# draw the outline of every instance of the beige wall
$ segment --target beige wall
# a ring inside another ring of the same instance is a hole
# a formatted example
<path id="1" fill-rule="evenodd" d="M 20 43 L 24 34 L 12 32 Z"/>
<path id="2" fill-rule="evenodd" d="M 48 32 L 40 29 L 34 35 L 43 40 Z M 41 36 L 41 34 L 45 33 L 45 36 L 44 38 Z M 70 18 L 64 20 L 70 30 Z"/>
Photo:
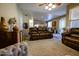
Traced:
<path id="1" fill-rule="evenodd" d="M 23 15 L 21 11 L 17 6 L 15 3 L 0 3 L 0 18 L 1 16 L 5 17 L 6 21 L 10 20 L 8 19 L 14 17 L 15 17 L 17 21 L 17 24 L 20 29 L 22 29 L 22 25 L 23 21 L 22 23 L 23 17 Z"/>
<path id="2" fill-rule="evenodd" d="M 29 23 L 29 17 L 28 16 L 24 16 L 24 18 L 23 22 L 25 23 Z"/>
<path id="3" fill-rule="evenodd" d="M 47 25 L 46 21 L 40 20 L 34 20 L 34 25 L 39 24 L 37 25 L 44 27 L 42 26 L 47 26 Z"/>
<path id="4" fill-rule="evenodd" d="M 21 9 L 17 6 L 18 18 L 17 22 L 18 21 L 19 28 L 22 30 L 23 29 L 23 25 L 24 15 Z"/>
<path id="5" fill-rule="evenodd" d="M 12 17 L 16 17 L 18 20 L 18 16 L 16 4 L 11 4 L 3 3 L 5 4 L 1 3 L 0 6 L 0 18 L 1 16 L 5 17 L 5 18 L 8 22 L 8 19 Z"/>

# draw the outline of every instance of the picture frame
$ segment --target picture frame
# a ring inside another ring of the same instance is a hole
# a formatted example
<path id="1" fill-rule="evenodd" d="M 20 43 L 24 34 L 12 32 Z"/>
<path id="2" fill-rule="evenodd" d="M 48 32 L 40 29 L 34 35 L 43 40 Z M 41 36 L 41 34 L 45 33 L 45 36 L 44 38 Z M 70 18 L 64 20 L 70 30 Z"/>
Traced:
<path id="1" fill-rule="evenodd" d="M 52 24 L 52 26 L 56 27 L 56 21 L 53 21 Z"/>

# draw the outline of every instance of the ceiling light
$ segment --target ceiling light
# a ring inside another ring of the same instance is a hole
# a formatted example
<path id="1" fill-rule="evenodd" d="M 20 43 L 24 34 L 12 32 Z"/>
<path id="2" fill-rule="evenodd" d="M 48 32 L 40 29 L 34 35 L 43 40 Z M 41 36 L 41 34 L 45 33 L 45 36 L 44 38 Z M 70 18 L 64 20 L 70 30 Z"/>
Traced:
<path id="1" fill-rule="evenodd" d="M 52 6 L 52 3 L 51 3 L 47 5 L 50 6 L 48 7 Z"/>
<path id="2" fill-rule="evenodd" d="M 56 5 L 52 5 L 52 8 L 56 8 Z"/>
<path id="3" fill-rule="evenodd" d="M 46 6 L 45 5 L 45 9 L 48 9 L 50 7 Z"/>
<path id="4" fill-rule="evenodd" d="M 52 8 L 48 8 L 48 10 L 52 10 Z"/>
<path id="5" fill-rule="evenodd" d="M 54 8 L 55 8 L 60 5 L 61 5 L 61 4 L 49 3 L 47 5 L 46 3 L 45 9 L 49 10 L 49 11 L 53 9 Z"/>

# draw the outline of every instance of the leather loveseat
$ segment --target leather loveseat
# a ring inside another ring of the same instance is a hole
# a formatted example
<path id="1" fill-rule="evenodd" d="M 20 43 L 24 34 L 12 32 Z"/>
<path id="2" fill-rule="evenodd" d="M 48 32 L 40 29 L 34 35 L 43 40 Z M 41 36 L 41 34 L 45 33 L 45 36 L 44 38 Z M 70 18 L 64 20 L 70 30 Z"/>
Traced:
<path id="1" fill-rule="evenodd" d="M 66 45 L 70 47 L 79 51 L 79 28 L 73 28 L 71 29 L 70 30 L 70 31 L 62 34 L 62 42 Z"/>
<path id="2" fill-rule="evenodd" d="M 39 28 L 33 27 L 35 28 L 30 28 L 29 31 L 30 36 L 30 40 L 34 40 L 43 39 L 52 38 L 52 32 L 50 32 L 46 29 L 48 28 L 42 27 L 37 27 Z"/>

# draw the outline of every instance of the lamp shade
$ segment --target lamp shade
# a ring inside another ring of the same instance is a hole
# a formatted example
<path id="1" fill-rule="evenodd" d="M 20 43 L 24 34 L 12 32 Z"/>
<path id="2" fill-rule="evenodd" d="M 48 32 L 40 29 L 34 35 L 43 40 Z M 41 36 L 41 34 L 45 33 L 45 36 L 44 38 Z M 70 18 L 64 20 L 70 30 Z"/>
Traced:
<path id="1" fill-rule="evenodd" d="M 26 29 L 28 28 L 28 24 L 27 23 L 23 23 L 23 28 Z"/>

